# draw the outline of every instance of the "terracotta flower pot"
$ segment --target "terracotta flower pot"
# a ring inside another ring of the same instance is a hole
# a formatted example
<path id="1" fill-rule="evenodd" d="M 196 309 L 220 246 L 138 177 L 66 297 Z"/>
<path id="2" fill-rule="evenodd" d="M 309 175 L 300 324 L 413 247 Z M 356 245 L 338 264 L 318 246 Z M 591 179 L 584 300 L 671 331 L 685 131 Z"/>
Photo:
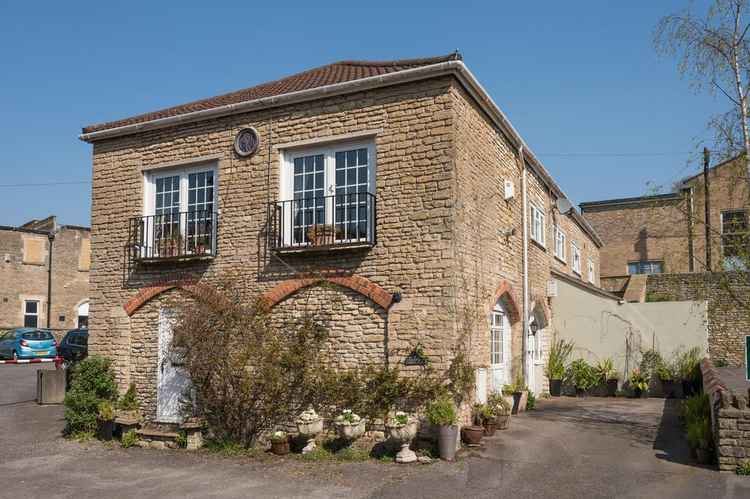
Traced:
<path id="1" fill-rule="evenodd" d="M 484 428 L 480 426 L 466 426 L 461 429 L 462 439 L 467 445 L 479 445 L 484 435 Z"/>
<path id="2" fill-rule="evenodd" d="M 503 414 L 505 415 L 500 415 L 496 416 L 495 420 L 496 420 L 497 429 L 501 430 L 505 430 L 508 429 L 510 422 L 511 418 L 511 414 Z"/>
<path id="3" fill-rule="evenodd" d="M 290 446 L 288 440 L 281 440 L 277 441 L 271 440 L 271 452 L 277 455 L 287 455 L 290 451 Z"/>
<path id="4" fill-rule="evenodd" d="M 488 420 L 483 422 L 484 432 L 485 436 L 491 437 L 495 435 L 497 428 L 497 424 L 496 422 L 493 418 L 492 420 Z"/>

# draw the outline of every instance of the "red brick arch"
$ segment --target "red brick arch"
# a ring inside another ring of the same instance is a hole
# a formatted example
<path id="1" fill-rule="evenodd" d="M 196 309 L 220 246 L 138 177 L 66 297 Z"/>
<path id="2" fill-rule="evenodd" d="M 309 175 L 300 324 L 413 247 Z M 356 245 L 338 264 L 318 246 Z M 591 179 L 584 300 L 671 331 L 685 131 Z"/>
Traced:
<path id="1" fill-rule="evenodd" d="M 214 289 L 209 286 L 198 282 L 187 280 L 179 280 L 175 281 L 161 282 L 147 287 L 141 288 L 136 295 L 129 299 L 123 306 L 124 309 L 128 316 L 132 316 L 136 311 L 153 298 L 165 292 L 175 288 L 184 290 L 191 294 L 195 294 L 200 290 L 206 291 Z"/>
<path id="2" fill-rule="evenodd" d="M 270 290 L 263 294 L 262 300 L 268 310 L 287 298 L 299 290 L 323 282 L 329 282 L 355 291 L 365 296 L 380 306 L 387 311 L 393 303 L 393 296 L 383 288 L 377 284 L 364 277 L 358 276 L 345 276 L 341 277 L 315 277 L 288 279 L 280 283 Z"/>
<path id="3" fill-rule="evenodd" d="M 494 295 L 491 307 L 494 307 L 497 301 L 502 298 L 507 306 L 511 322 L 514 323 L 521 318 L 521 310 L 516 301 L 514 292 L 512 287 L 507 280 L 503 280 L 498 287 Z"/>

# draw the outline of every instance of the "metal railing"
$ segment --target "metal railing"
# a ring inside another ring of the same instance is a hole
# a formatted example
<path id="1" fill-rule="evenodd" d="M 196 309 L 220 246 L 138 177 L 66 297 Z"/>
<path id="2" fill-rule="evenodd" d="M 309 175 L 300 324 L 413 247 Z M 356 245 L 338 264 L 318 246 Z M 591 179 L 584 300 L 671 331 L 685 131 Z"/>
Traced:
<path id="1" fill-rule="evenodd" d="M 217 213 L 211 210 L 191 210 L 193 211 L 167 213 L 156 215 L 136 217 L 130 219 L 130 235 L 129 246 L 132 259 L 137 261 L 150 260 L 198 258 L 216 255 L 216 243 Z"/>
<path id="2" fill-rule="evenodd" d="M 318 249 L 359 246 L 373 246 L 376 242 L 376 197 L 367 191 L 351 193 L 312 197 L 272 202 L 269 206 L 269 245 L 271 249 L 279 250 Z"/>

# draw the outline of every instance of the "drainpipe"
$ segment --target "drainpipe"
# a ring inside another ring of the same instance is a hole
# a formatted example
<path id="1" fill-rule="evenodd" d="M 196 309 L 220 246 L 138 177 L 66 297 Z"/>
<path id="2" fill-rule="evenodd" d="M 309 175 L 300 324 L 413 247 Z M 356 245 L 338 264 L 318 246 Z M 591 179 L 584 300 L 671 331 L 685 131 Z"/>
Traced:
<path id="1" fill-rule="evenodd" d="M 52 283 L 53 261 L 53 245 L 55 237 L 54 231 L 48 234 L 49 247 L 48 260 L 48 271 L 47 294 L 47 318 L 46 316 L 47 328 L 50 329 L 51 327 L 51 321 L 52 299 Z"/>
<path id="2" fill-rule="evenodd" d="M 523 269 L 523 283 L 522 290 L 523 294 L 522 317 L 522 374 L 525 384 L 527 381 L 527 344 L 529 293 L 528 264 L 528 227 L 529 229 L 528 216 L 527 187 L 527 169 L 524 157 L 524 149 L 522 145 L 519 148 L 519 156 L 522 168 L 522 209 L 523 227 L 522 231 L 523 249 L 522 261 Z"/>
<path id="3" fill-rule="evenodd" d="M 704 182 L 704 193 L 705 221 L 704 225 L 705 231 L 705 249 L 706 271 L 713 272 L 712 259 L 711 221 L 710 196 L 710 178 L 709 174 L 710 154 L 708 148 L 704 148 L 703 152 L 704 164 L 703 174 Z"/>

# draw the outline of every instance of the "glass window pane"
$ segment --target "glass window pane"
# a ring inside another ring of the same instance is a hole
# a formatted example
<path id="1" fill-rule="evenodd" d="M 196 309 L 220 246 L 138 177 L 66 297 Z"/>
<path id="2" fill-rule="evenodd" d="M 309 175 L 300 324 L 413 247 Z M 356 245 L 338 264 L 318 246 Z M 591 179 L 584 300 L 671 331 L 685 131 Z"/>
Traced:
<path id="1" fill-rule="evenodd" d="M 336 169 L 340 169 L 345 168 L 346 164 L 345 163 L 345 153 L 343 152 L 337 152 L 336 151 L 335 158 Z"/>
<path id="2" fill-rule="evenodd" d="M 358 155 L 358 165 L 365 165 L 368 163 L 367 158 L 367 150 L 366 148 L 362 148 L 357 151 Z"/>
<path id="3" fill-rule="evenodd" d="M 34 314 L 37 313 L 38 307 L 38 302 L 34 301 L 28 301 L 26 302 L 25 303 L 25 307 L 26 313 Z"/>
<path id="4" fill-rule="evenodd" d="M 295 158 L 294 161 L 294 174 L 298 174 L 302 173 L 303 169 L 303 159 L 301 158 Z"/>

